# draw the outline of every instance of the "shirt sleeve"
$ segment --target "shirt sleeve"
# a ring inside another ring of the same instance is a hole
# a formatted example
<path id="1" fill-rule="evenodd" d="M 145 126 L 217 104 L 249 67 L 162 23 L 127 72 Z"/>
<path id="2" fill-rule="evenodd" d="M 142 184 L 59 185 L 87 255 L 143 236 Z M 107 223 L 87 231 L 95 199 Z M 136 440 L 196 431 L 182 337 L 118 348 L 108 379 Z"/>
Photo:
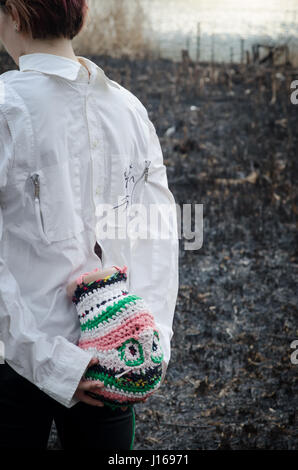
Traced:
<path id="1" fill-rule="evenodd" d="M 22 298 L 19 285 L 6 264 L 3 252 L 3 237 L 4 221 L 1 203 L 1 192 L 5 191 L 14 150 L 14 143 L 5 118 L 0 109 L 0 339 L 4 346 L 4 361 L 19 374 L 31 382 L 48 395 L 63 405 L 69 408 L 79 401 L 73 396 L 82 377 L 86 370 L 92 355 L 60 336 L 51 337 L 39 330 L 34 316 Z"/>
<path id="2" fill-rule="evenodd" d="M 173 335 L 172 326 L 177 298 L 179 281 L 178 274 L 178 263 L 179 249 L 176 204 L 174 197 L 168 186 L 167 174 L 163 159 L 162 149 L 154 126 L 148 116 L 147 112 L 143 106 L 141 110 L 143 118 L 149 128 L 149 141 L 146 158 L 150 163 L 147 181 L 143 180 L 144 190 L 139 200 L 133 203 L 141 202 L 146 209 L 147 219 L 147 237 L 134 239 L 128 237 L 124 240 L 119 239 L 113 240 L 106 238 L 97 240 L 102 249 L 102 261 L 104 267 L 110 265 L 124 262 L 128 267 L 128 279 L 130 291 L 142 297 L 146 301 L 154 316 L 156 324 L 160 334 L 160 340 L 164 355 L 164 361 L 166 368 L 169 362 L 171 353 L 171 339 Z M 155 223 L 148 223 L 150 206 L 154 206 L 155 217 L 162 219 L 163 231 L 159 234 Z"/>
<path id="3" fill-rule="evenodd" d="M 163 162 L 163 154 L 155 128 L 151 120 L 147 118 L 150 134 L 149 146 L 147 156 L 150 163 L 147 180 L 144 184 L 144 190 L 141 202 L 147 209 L 147 238 L 138 238 L 132 241 L 132 263 L 130 281 L 130 289 L 145 299 L 154 315 L 156 324 L 159 330 L 161 344 L 164 354 L 164 362 L 168 365 L 171 353 L 170 343 L 173 333 L 172 327 L 177 298 L 179 282 L 178 271 L 178 264 L 179 250 L 176 207 L 174 197 L 168 186 L 166 167 Z"/>

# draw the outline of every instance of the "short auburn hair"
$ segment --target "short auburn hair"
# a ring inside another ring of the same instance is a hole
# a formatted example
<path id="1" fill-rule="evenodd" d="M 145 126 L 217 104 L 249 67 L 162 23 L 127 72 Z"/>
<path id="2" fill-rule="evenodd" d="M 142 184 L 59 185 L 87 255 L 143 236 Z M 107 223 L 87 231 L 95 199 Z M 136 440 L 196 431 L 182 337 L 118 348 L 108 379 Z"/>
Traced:
<path id="1" fill-rule="evenodd" d="M 0 0 L 0 5 L 5 13 L 11 13 L 14 6 L 17 11 L 20 19 L 20 32 L 29 33 L 33 39 L 40 39 L 64 37 L 72 40 L 80 31 L 83 27 L 88 7 L 86 0 Z"/>

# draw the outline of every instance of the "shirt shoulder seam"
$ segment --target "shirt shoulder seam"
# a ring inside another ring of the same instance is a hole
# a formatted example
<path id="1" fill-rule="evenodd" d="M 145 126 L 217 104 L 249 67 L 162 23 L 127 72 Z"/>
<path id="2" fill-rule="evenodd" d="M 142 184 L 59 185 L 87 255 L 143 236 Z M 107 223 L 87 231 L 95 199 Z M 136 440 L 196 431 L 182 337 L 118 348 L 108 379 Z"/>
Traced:
<path id="1" fill-rule="evenodd" d="M 7 87 L 9 92 L 12 96 L 14 98 L 12 106 L 13 107 L 15 103 L 19 104 L 20 108 L 24 111 L 26 121 L 29 122 L 30 129 L 28 129 L 30 132 L 30 136 L 28 137 L 30 140 L 30 146 L 31 152 L 34 152 L 35 140 L 35 136 L 31 117 L 29 112 L 24 101 L 18 92 L 14 88 L 10 83 L 5 83 L 5 87 Z M 13 158 L 12 158 L 9 166 L 9 170 L 13 169 L 16 158 L 16 152 L 15 148 L 16 144 L 16 134 L 14 124 L 8 115 L 9 103 L 5 102 L 0 105 L 0 110 L 4 116 L 8 126 L 10 133 L 12 137 L 12 141 L 14 150 L 13 154 Z"/>

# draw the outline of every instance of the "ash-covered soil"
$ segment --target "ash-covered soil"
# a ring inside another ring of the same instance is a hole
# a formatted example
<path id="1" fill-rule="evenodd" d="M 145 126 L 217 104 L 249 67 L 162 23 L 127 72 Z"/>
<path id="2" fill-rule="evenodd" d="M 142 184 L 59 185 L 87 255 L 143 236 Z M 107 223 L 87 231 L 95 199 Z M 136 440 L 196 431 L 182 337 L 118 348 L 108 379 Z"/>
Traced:
<path id="1" fill-rule="evenodd" d="M 291 363 L 291 342 L 298 338 L 297 303 L 297 190 L 298 106 L 290 102 L 290 83 L 298 77 L 298 72 L 289 67 L 275 68 L 204 64 L 198 67 L 191 63 L 175 63 L 169 60 L 146 60 L 114 59 L 102 57 L 90 57 L 101 66 L 107 75 L 134 92 L 146 107 L 160 138 L 168 173 L 169 185 L 178 204 L 195 204 L 203 204 L 204 226 L 202 247 L 195 251 L 186 250 L 183 229 L 180 244 L 180 286 L 173 328 L 172 353 L 166 380 L 159 392 L 144 404 L 136 406 L 136 426 L 135 449 L 171 450 L 182 449 L 298 449 L 297 377 L 298 365 Z M 49 449 L 60 449 L 54 428 L 49 443 Z"/>

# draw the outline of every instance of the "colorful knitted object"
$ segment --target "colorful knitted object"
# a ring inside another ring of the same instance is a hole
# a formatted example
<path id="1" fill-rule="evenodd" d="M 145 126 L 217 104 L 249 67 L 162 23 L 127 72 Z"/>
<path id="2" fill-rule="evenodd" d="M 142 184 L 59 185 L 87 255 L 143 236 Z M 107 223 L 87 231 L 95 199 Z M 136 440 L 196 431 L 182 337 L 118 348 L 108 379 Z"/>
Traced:
<path id="1" fill-rule="evenodd" d="M 90 396 L 114 407 L 131 405 L 143 401 L 158 389 L 161 383 L 163 354 L 159 340 L 159 335 L 153 316 L 145 302 L 141 297 L 129 293 L 127 289 L 126 265 L 122 269 L 116 266 L 117 271 L 103 279 L 93 281 L 88 284 L 82 283 L 76 287 L 72 300 L 76 305 L 81 327 L 81 336 L 78 346 L 93 353 L 99 359 L 99 363 L 89 368 L 85 374 L 86 380 L 98 380 L 104 383 L 104 387 L 100 389 L 97 393 L 89 392 Z"/>

